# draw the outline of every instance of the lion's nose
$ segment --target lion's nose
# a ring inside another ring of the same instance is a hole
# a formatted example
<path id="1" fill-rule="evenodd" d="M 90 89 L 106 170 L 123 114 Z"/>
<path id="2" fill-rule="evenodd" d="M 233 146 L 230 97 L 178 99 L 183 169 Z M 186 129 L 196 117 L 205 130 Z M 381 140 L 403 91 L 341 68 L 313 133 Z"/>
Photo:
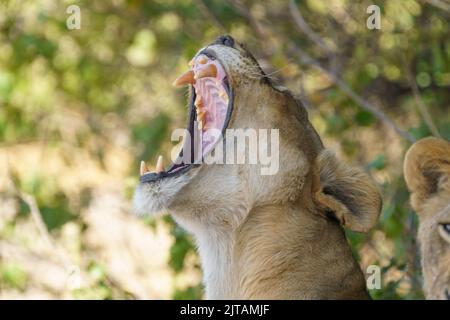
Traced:
<path id="1" fill-rule="evenodd" d="M 216 41 L 216 44 L 221 44 L 230 47 L 234 47 L 235 42 L 234 40 L 231 36 L 227 35 L 221 35 L 223 36 L 218 37 Z"/>

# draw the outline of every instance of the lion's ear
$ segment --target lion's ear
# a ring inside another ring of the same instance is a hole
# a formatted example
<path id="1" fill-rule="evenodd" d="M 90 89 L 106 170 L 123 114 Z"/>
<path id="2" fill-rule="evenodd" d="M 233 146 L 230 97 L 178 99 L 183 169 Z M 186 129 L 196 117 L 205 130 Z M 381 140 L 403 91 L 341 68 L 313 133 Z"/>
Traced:
<path id="1" fill-rule="evenodd" d="M 335 217 L 345 227 L 358 232 L 366 232 L 372 228 L 378 220 L 382 205 L 381 197 L 377 187 L 367 174 L 358 169 L 348 167 L 340 163 L 331 151 L 324 150 L 319 155 L 315 161 L 314 170 L 313 194 L 314 200 L 320 212 L 326 215 Z"/>
<path id="2" fill-rule="evenodd" d="M 404 175 L 407 186 L 411 193 L 411 205 L 416 212 L 420 213 L 423 202 L 432 195 L 438 192 L 445 181 L 450 178 L 450 142 L 440 139 L 432 137 L 428 137 L 421 140 L 412 145 L 405 155 L 404 168 Z"/>

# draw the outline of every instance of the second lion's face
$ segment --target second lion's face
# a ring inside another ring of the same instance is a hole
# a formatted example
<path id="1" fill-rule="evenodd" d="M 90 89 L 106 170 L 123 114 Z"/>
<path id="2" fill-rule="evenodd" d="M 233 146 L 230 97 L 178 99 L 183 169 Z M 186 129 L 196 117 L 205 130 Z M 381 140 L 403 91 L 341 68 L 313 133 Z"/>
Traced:
<path id="1" fill-rule="evenodd" d="M 406 181 L 411 194 L 411 202 L 412 206 L 419 216 L 420 222 L 418 237 L 420 244 L 425 290 L 426 295 L 428 299 L 443 299 L 450 300 L 450 143 L 444 140 L 435 138 L 426 138 L 413 145 L 406 155 L 404 168 Z"/>

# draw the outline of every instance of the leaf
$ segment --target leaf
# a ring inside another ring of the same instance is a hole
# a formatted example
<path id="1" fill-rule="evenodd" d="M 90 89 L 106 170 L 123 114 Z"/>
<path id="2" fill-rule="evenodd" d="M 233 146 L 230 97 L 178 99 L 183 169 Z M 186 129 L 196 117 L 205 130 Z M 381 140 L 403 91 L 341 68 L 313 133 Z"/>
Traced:
<path id="1" fill-rule="evenodd" d="M 357 124 L 361 126 L 368 126 L 372 124 L 375 120 L 375 118 L 370 112 L 363 110 L 361 110 L 357 112 L 354 118 Z"/>
<path id="2" fill-rule="evenodd" d="M 25 289 L 28 277 L 26 272 L 24 271 L 22 267 L 17 264 L 13 263 L 8 263 L 0 266 L 0 284 L 4 284 L 7 286 L 18 289 L 23 290 Z"/>
<path id="3" fill-rule="evenodd" d="M 379 154 L 374 160 L 368 164 L 368 168 L 374 170 L 381 170 L 385 168 L 386 164 L 386 159 L 384 154 Z"/>

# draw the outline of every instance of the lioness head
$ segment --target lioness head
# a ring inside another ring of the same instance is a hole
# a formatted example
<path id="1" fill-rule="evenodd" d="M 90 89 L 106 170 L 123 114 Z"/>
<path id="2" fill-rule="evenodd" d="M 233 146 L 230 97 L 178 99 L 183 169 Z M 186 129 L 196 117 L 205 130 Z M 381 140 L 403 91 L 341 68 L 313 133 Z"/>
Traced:
<path id="1" fill-rule="evenodd" d="M 205 219 L 204 213 L 209 211 L 208 224 L 212 225 L 237 226 L 251 206 L 283 202 L 297 198 L 313 161 L 322 147 L 320 139 L 310 124 L 305 110 L 286 89 L 272 85 L 252 55 L 229 36 L 221 36 L 213 43 L 199 50 L 190 63 L 191 69 L 175 81 L 176 85 L 188 84 L 190 88 L 188 123 L 183 148 L 178 157 L 164 172 L 143 172 L 134 199 L 135 206 L 139 212 L 153 212 L 165 209 L 177 214 L 180 219 L 189 212 L 189 219 Z M 261 160 L 262 155 L 271 156 L 274 163 L 270 165 Z M 246 150 L 238 149 L 239 137 L 244 141 Z M 237 159 L 244 152 L 248 153 L 240 164 Z M 255 154 L 259 156 L 256 163 L 248 163 Z M 220 158 L 215 164 L 208 164 L 213 157 Z M 227 137 L 227 132 L 236 133 L 232 138 Z M 215 152 L 220 146 L 224 153 Z M 249 149 L 256 146 L 256 150 Z"/>
<path id="2" fill-rule="evenodd" d="M 450 299 L 450 142 L 435 138 L 425 138 L 414 144 L 408 151 L 405 157 L 404 168 L 405 179 L 411 194 L 411 205 L 418 214 L 420 219 L 418 237 L 421 249 L 425 292 L 428 299 Z"/>
<path id="3" fill-rule="evenodd" d="M 302 201 L 302 206 L 314 210 L 318 209 L 326 215 L 335 214 L 344 226 L 348 220 L 357 231 L 365 231 L 373 225 L 378 216 L 381 202 L 377 190 L 365 174 L 353 172 L 342 179 L 340 187 L 313 182 L 314 171 L 317 177 L 332 176 L 334 184 L 340 177 L 340 173 L 332 171 L 343 169 L 331 155 L 318 157 L 323 150 L 322 142 L 309 121 L 305 107 L 285 88 L 274 84 L 265 74 L 251 53 L 229 36 L 221 36 L 214 42 L 198 51 L 190 64 L 191 68 L 175 81 L 175 85 L 189 84 L 190 90 L 187 134 L 192 139 L 185 139 L 183 148 L 176 160 L 165 170 L 159 165 L 158 172 L 147 172 L 144 168 L 134 198 L 135 209 L 144 214 L 168 209 L 188 230 L 194 220 L 204 222 L 210 226 L 235 227 L 243 221 L 250 209 L 257 206 L 272 205 Z M 223 155 L 224 163 L 207 164 L 213 156 L 217 157 L 216 146 L 222 146 L 226 153 L 234 153 L 235 157 L 242 155 L 242 149 L 235 145 L 243 135 L 246 140 L 247 154 L 243 163 L 229 163 L 229 154 Z M 270 154 L 276 164 L 270 166 L 261 159 Z M 229 130 L 237 129 L 235 136 L 230 139 L 225 132 Z M 250 158 L 257 153 L 258 157 L 257 163 L 251 163 Z M 250 149 L 252 143 L 257 145 L 257 150 Z M 354 212 L 362 208 L 364 212 Z"/>

